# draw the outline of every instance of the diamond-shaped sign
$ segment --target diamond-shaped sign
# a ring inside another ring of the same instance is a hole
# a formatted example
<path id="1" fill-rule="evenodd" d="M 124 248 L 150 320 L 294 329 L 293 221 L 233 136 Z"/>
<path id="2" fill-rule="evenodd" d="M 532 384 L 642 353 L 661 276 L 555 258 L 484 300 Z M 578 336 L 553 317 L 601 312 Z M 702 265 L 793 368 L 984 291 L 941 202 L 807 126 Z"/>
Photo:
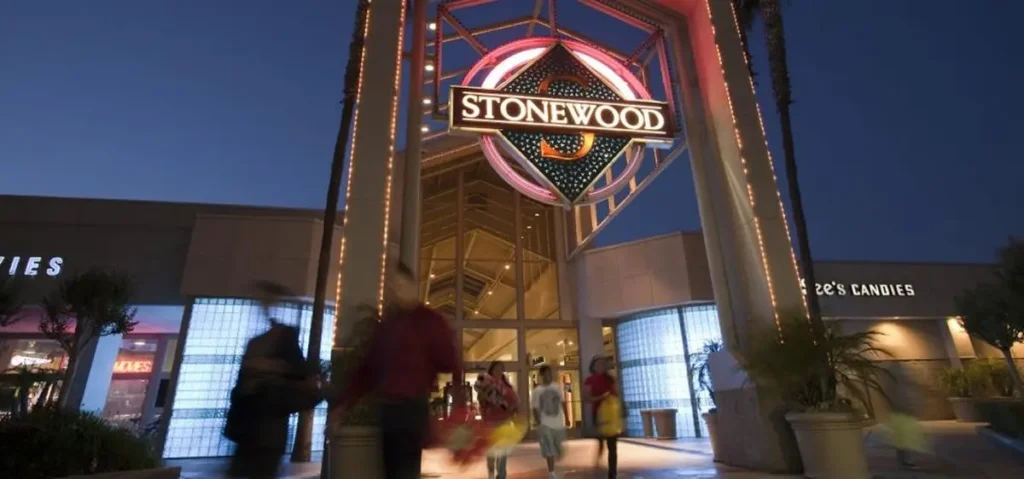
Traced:
<path id="1" fill-rule="evenodd" d="M 667 142 L 671 137 L 667 103 L 624 98 L 606 79 L 592 69 L 561 43 L 555 43 L 534 60 L 522 66 L 497 88 L 453 87 L 449 97 L 451 129 L 493 134 L 503 139 L 506 150 L 540 183 L 550 188 L 567 205 L 581 202 L 587 191 L 616 159 L 635 141 Z"/>

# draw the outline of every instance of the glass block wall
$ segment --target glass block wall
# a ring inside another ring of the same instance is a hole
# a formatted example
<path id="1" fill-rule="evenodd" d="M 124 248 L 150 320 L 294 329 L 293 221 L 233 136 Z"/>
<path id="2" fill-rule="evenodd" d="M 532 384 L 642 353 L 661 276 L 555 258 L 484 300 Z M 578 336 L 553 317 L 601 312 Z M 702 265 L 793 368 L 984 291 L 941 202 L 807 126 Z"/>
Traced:
<path id="1" fill-rule="evenodd" d="M 619 370 L 623 398 L 627 411 L 627 435 L 632 436 L 643 436 L 640 410 L 653 409 L 677 409 L 676 433 L 678 437 L 695 437 L 699 434 L 694 427 L 694 406 L 690 392 L 688 368 L 687 347 L 694 353 L 706 340 L 720 338 L 716 307 L 712 305 L 697 305 L 641 313 L 625 318 L 615 328 L 616 342 L 618 350 Z M 710 403 L 709 399 L 698 395 L 699 409 L 704 410 L 703 402 Z M 706 437 L 706 432 L 701 424 L 701 435 Z M 691 330 L 694 338 L 689 338 Z"/>
<path id="2" fill-rule="evenodd" d="M 234 444 L 222 435 L 231 390 L 234 385 L 247 341 L 268 329 L 269 325 L 258 302 L 247 299 L 217 298 L 197 298 L 193 305 L 176 391 L 172 405 L 172 414 L 163 453 L 164 458 L 179 458 L 227 456 L 233 453 Z M 293 304 L 273 308 L 271 315 L 286 324 L 299 326 L 303 350 L 308 351 L 308 332 L 312 316 L 311 304 Z M 323 432 L 326 420 L 326 404 L 321 404 L 315 411 L 312 444 L 314 450 L 321 450 L 323 445 Z M 321 341 L 321 359 L 329 361 L 331 353 L 332 325 L 333 310 L 327 309 L 324 315 L 325 326 Z M 290 449 L 297 420 L 297 414 L 290 419 L 288 448 Z"/>
<path id="3" fill-rule="evenodd" d="M 720 324 L 718 318 L 717 307 L 713 304 L 685 306 L 682 310 L 687 348 L 690 354 L 700 352 L 708 341 L 721 342 Z M 698 415 L 706 412 L 714 406 L 708 393 L 702 390 L 695 377 L 690 379 L 694 382 L 694 389 L 697 393 Z M 698 422 L 701 429 L 701 437 L 709 437 L 704 421 L 702 420 Z"/>

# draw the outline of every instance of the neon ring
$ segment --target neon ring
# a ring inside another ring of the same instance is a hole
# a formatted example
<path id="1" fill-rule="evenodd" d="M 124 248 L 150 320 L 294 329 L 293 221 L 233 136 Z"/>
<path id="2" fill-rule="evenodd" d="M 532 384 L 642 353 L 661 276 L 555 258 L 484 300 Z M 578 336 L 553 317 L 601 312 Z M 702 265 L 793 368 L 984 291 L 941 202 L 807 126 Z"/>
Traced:
<path id="1" fill-rule="evenodd" d="M 510 73 L 539 56 L 552 44 L 560 42 L 626 99 L 631 100 L 639 99 L 650 100 L 651 96 L 636 77 L 617 61 L 602 50 L 578 41 L 545 37 L 535 37 L 512 42 L 489 52 L 468 71 L 461 84 L 469 87 L 484 68 L 494 66 L 480 84 L 485 88 L 493 88 Z M 480 141 L 483 154 L 498 174 L 529 198 L 546 204 L 557 205 L 563 204 L 555 194 L 516 172 L 502 154 L 493 135 L 482 135 Z M 592 203 L 614 195 L 637 173 L 643 158 L 643 147 L 634 144 L 626 154 L 627 167 L 623 172 L 606 185 L 586 194 L 584 203 Z"/>

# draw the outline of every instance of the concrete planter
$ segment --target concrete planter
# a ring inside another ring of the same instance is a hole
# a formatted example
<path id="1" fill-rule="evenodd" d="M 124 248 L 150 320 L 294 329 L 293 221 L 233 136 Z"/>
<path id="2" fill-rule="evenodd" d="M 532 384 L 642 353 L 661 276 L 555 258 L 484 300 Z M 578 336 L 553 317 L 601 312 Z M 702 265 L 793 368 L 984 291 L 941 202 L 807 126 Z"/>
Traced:
<path id="1" fill-rule="evenodd" d="M 983 422 L 984 420 L 978 407 L 976 400 L 972 398 L 956 397 L 950 397 L 948 399 L 952 407 L 955 417 L 958 422 Z"/>
<path id="2" fill-rule="evenodd" d="M 785 417 L 794 430 L 804 468 L 804 477 L 828 479 L 859 479 L 871 477 L 869 471 L 865 454 L 862 431 L 865 422 L 849 413 L 788 413 Z"/>
<path id="3" fill-rule="evenodd" d="M 327 474 L 327 479 L 383 479 L 382 462 L 380 457 L 379 440 L 379 431 L 376 427 L 356 426 L 346 426 L 341 428 L 330 437 L 329 450 L 329 458 L 325 457 Z"/>
<path id="4" fill-rule="evenodd" d="M 69 476 L 63 479 L 179 479 L 181 471 L 179 467 L 160 468 L 132 471 L 84 475 Z"/>
<path id="5" fill-rule="evenodd" d="M 656 438 L 660 440 L 671 440 L 677 438 L 676 421 L 677 409 L 656 409 L 651 411 L 656 433 Z"/>
<path id="6" fill-rule="evenodd" d="M 702 416 L 708 431 L 709 439 L 713 454 L 713 458 L 715 462 L 719 461 L 718 425 L 717 412 L 706 412 Z"/>
<path id="7" fill-rule="evenodd" d="M 640 412 L 642 420 L 643 437 L 648 438 L 652 438 L 654 435 L 654 424 L 651 410 L 642 410 Z"/>

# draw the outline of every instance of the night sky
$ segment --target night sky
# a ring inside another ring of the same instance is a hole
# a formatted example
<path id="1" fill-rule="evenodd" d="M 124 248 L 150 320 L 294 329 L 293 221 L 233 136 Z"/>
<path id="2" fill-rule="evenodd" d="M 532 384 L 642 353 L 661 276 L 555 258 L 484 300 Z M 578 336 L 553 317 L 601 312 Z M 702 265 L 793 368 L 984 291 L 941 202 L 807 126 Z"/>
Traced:
<path id="1" fill-rule="evenodd" d="M 352 1 L 197 0 L 163 1 L 105 0 L 75 1 L 2 0 L 0 10 L 0 194 L 15 194 L 226 203 L 321 208 L 339 118 L 342 78 L 352 23 Z M 1024 2 L 1009 0 L 962 1 L 871 0 L 860 2 L 791 0 L 785 10 L 794 97 L 794 123 L 801 180 L 816 259 L 938 261 L 987 261 L 1010 234 L 1024 235 L 1024 158 L 1021 154 L 1024 70 L 1015 30 L 1024 14 Z M 688 161 L 676 161 L 599 239 L 602 245 L 700 226 Z M 761 100 L 774 157 L 780 163 L 782 155 L 760 32 L 752 37 Z M 505 0 L 487 16 L 501 16 L 507 8 L 527 14 L 532 2 Z M 612 31 L 611 21 L 591 14 L 577 30 Z"/>

